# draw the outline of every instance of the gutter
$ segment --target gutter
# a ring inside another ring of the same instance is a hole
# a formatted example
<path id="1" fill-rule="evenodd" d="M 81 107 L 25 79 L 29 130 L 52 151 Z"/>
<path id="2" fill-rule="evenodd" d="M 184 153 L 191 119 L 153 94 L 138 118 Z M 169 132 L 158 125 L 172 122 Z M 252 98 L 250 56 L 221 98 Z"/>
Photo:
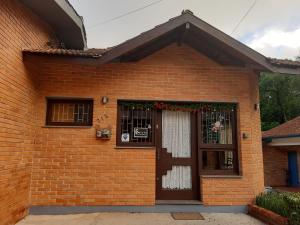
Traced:
<path id="1" fill-rule="evenodd" d="M 282 135 L 274 136 L 264 137 L 263 136 L 262 141 L 266 143 L 271 143 L 273 139 L 278 139 L 287 138 L 291 138 L 300 137 L 300 134 L 292 134 L 288 135 Z"/>

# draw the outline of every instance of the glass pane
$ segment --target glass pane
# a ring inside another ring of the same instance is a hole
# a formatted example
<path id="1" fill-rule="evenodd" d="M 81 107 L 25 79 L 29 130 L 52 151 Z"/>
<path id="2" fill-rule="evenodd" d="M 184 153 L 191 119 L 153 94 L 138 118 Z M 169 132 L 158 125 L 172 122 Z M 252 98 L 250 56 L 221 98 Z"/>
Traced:
<path id="1" fill-rule="evenodd" d="M 233 164 L 233 151 L 203 151 L 202 154 L 202 169 L 205 170 L 229 170 L 233 169 L 234 165 Z"/>
<path id="2" fill-rule="evenodd" d="M 233 126 L 232 121 L 232 117 L 233 111 L 225 111 L 219 110 L 221 111 L 202 111 L 201 114 L 201 125 L 202 139 L 202 143 L 207 144 L 231 144 L 233 143 L 232 136 Z"/>
<path id="3" fill-rule="evenodd" d="M 91 118 L 89 118 L 91 108 L 89 103 L 49 103 L 52 105 L 51 112 L 51 122 L 60 123 L 89 123 L 89 122 Z"/>
<path id="4" fill-rule="evenodd" d="M 177 158 L 191 158 L 191 129 L 190 112 L 173 111 L 169 111 L 165 110 L 162 113 L 162 147 L 167 149 L 167 153 L 172 153 L 172 157 Z"/>
<path id="5" fill-rule="evenodd" d="M 52 106 L 52 114 L 51 112 L 52 117 L 51 121 L 54 122 L 74 122 L 74 117 L 75 113 L 74 112 L 75 108 L 75 104 L 61 103 L 53 103 Z"/>
<path id="6" fill-rule="evenodd" d="M 136 108 L 136 107 L 124 104 L 122 104 L 118 107 L 120 107 L 121 115 L 121 142 L 124 143 L 150 143 L 152 142 L 153 134 L 152 121 L 153 123 L 153 110 L 149 108 Z"/>
<path id="7" fill-rule="evenodd" d="M 179 190 L 183 190 L 192 189 L 192 181 L 191 166 L 173 166 L 172 169 L 167 171 L 167 174 L 162 176 L 162 188 L 164 189 Z"/>

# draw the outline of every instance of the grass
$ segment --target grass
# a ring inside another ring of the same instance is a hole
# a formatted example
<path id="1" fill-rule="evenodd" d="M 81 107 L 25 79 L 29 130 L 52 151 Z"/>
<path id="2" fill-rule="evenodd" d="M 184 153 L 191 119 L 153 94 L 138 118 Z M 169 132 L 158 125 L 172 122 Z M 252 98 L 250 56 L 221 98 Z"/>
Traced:
<path id="1" fill-rule="evenodd" d="M 271 192 L 267 193 L 263 193 L 256 197 L 256 205 L 274 212 L 280 215 L 289 219 L 289 223 L 292 225 L 299 225 L 300 223 L 300 193 L 290 193 L 286 192 L 284 193 L 274 192 Z"/>

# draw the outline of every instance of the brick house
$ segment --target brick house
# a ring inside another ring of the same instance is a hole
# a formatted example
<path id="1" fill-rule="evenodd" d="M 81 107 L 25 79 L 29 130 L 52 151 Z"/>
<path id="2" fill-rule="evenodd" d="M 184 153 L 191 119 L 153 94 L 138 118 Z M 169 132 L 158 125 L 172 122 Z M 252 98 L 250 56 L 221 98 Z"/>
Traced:
<path id="1" fill-rule="evenodd" d="M 269 186 L 277 188 L 280 188 L 288 186 L 291 187 L 299 187 L 299 183 L 300 179 L 299 175 L 300 161 L 300 116 L 299 116 L 289 121 L 270 130 L 263 132 L 263 154 L 264 168 L 265 186 Z"/>
<path id="2" fill-rule="evenodd" d="M 246 206 L 264 187 L 263 160 L 262 156 L 259 105 L 258 80 L 260 72 L 265 71 L 281 73 L 300 74 L 300 66 L 297 62 L 267 58 L 199 19 L 189 11 L 185 11 L 179 16 L 115 47 L 106 49 L 86 49 L 85 33 L 82 20 L 67 1 L 57 0 L 44 0 L 42 5 L 36 0 L 5 0 L 1 6 L 0 99 L 0 139 L 1 183 L 0 220 L 2 224 L 12 224 L 27 214 L 29 207 L 52 206 L 150 206 L 163 203 L 201 202 L 205 206 Z"/>
<path id="3" fill-rule="evenodd" d="M 30 188 L 32 169 L 32 161 L 34 153 L 36 132 L 38 127 L 37 120 L 36 104 L 38 93 L 37 75 L 33 70 L 29 70 L 28 66 L 22 61 L 22 48 L 41 48 L 60 47 L 60 43 L 64 42 L 66 48 L 79 49 L 83 49 L 86 45 L 83 26 L 81 19 L 72 8 L 67 1 L 53 1 L 43 0 L 43 5 L 37 4 L 41 1 L 17 0 L 2 0 L 0 8 L 0 117 L 0 224 L 12 224 L 22 218 L 27 214 L 27 209 L 31 203 Z M 63 27 L 67 27 L 69 32 L 65 32 Z"/>

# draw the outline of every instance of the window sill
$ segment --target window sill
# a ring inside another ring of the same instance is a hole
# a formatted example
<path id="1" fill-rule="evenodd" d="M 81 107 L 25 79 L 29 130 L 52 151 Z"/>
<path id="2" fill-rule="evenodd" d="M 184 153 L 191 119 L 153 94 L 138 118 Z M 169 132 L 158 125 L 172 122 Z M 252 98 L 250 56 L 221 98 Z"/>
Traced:
<path id="1" fill-rule="evenodd" d="M 154 150 L 157 148 L 154 146 L 143 146 L 145 147 L 141 146 L 140 147 L 138 146 L 117 146 L 113 149 L 148 149 L 151 150 L 149 149 Z"/>
<path id="2" fill-rule="evenodd" d="M 200 177 L 205 178 L 221 178 L 236 179 L 241 179 L 244 177 L 240 175 L 200 175 Z"/>
<path id="3" fill-rule="evenodd" d="M 79 129 L 77 128 L 82 129 L 89 129 L 93 127 L 91 126 L 65 126 L 51 125 L 44 125 L 46 126 L 42 126 L 42 128 L 72 128 Z"/>

